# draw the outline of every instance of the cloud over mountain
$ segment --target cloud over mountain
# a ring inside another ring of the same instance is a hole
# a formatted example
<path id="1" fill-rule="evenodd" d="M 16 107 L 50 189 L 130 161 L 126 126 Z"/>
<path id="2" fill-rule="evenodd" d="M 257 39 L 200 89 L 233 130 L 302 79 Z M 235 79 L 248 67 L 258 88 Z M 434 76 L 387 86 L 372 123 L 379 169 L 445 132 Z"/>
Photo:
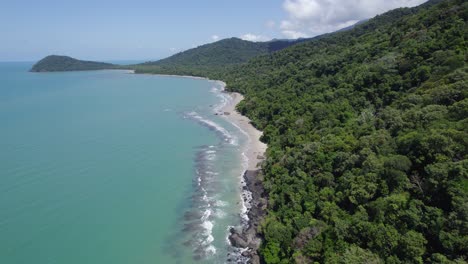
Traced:
<path id="1" fill-rule="evenodd" d="M 252 33 L 249 33 L 242 35 L 240 38 L 244 40 L 256 42 L 261 42 L 270 40 L 272 39 L 266 36 L 253 34 Z"/>
<path id="2" fill-rule="evenodd" d="M 280 28 L 282 34 L 289 38 L 308 37 L 334 31 L 352 25 L 360 20 L 369 18 L 395 8 L 402 7 L 410 7 L 419 5 L 427 0 L 284 0 L 283 7 L 289 17 L 285 20 L 281 21 Z"/>

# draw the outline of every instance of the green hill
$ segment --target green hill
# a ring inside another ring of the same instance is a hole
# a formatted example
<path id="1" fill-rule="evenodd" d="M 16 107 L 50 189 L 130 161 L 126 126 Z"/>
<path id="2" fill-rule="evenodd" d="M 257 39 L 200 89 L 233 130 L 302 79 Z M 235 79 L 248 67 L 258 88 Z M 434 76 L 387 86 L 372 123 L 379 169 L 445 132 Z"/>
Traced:
<path id="1" fill-rule="evenodd" d="M 236 38 L 231 38 L 225 39 L 213 43 L 207 44 L 178 53 L 168 58 L 152 62 L 145 63 L 142 65 L 173 65 L 184 64 L 194 66 L 203 66 L 208 64 L 212 65 L 221 66 L 229 64 L 236 64 L 248 61 L 251 58 L 261 54 L 266 54 L 268 51 L 268 47 L 265 42 L 252 42 L 243 40 Z"/>
<path id="2" fill-rule="evenodd" d="M 213 43 L 207 44 L 181 52 L 165 59 L 136 65 L 136 72 L 139 73 L 143 72 L 148 73 L 172 74 L 187 75 L 200 75 L 212 68 L 225 67 L 229 65 L 233 65 L 246 62 L 250 59 L 259 55 L 268 53 L 268 47 L 263 43 L 259 43 L 247 41 L 235 38 L 221 40 Z"/>
<path id="3" fill-rule="evenodd" d="M 50 55 L 37 62 L 31 69 L 32 72 L 45 72 L 68 71 L 76 71 L 91 70 L 112 69 L 117 67 L 116 65 L 108 63 L 89 61 L 78 60 L 67 56 Z"/>
<path id="4" fill-rule="evenodd" d="M 206 76 L 223 72 L 234 66 L 245 63 L 257 56 L 270 54 L 302 42 L 310 41 L 310 38 L 290 40 L 273 40 L 266 42 L 254 42 L 238 39 L 240 38 L 230 38 L 207 44 L 181 52 L 164 59 L 133 65 L 115 65 L 107 63 L 79 60 L 66 56 L 51 55 L 46 57 L 38 62 L 32 67 L 31 71 L 36 72 L 96 70 L 105 69 L 134 69 L 136 73 L 171 74 L 180 75 Z M 323 36 L 320 36 L 312 39 L 317 39 Z M 342 30 L 347 30 L 351 27 Z"/>
<path id="5" fill-rule="evenodd" d="M 228 38 L 212 43 L 203 45 L 196 48 L 190 49 L 179 53 L 162 60 L 135 65 L 131 66 L 139 73 L 171 74 L 180 75 L 205 76 L 220 72 L 226 71 L 232 67 L 246 62 L 255 57 L 262 55 L 266 55 L 299 43 L 309 40 L 310 39 L 284 40 L 274 40 L 267 42 L 254 42 L 238 39 L 240 38 Z"/>
<path id="6" fill-rule="evenodd" d="M 247 41 L 236 38 L 230 38 L 207 44 L 191 49 L 184 51 L 164 59 L 135 65 L 120 66 L 107 63 L 79 60 L 66 56 L 60 56 L 54 55 L 48 56 L 38 62 L 32 67 L 31 71 L 36 72 L 63 71 L 93 70 L 123 68 L 128 69 L 133 69 L 138 73 L 170 74 L 185 75 L 204 76 L 213 72 L 224 71 L 231 66 L 238 65 L 247 61 L 257 56 L 271 53 L 301 42 L 307 41 L 309 39 L 287 40 L 275 40 L 267 42 L 255 42 Z"/>
<path id="7" fill-rule="evenodd" d="M 263 140 L 268 143 L 267 159 L 264 165 L 264 185 L 268 193 L 268 215 L 261 227 L 260 233 L 264 238 L 261 254 L 267 263 L 465 263 L 468 259 L 468 109 L 467 26 L 468 2 L 460 0 L 430 1 L 420 7 L 396 9 L 361 24 L 349 31 L 330 34 L 318 39 L 295 45 L 275 53 L 255 58 L 247 63 L 220 74 L 219 78 L 226 81 L 229 90 L 244 93 L 246 99 L 237 108 L 252 119 L 254 124 L 264 132 Z"/>

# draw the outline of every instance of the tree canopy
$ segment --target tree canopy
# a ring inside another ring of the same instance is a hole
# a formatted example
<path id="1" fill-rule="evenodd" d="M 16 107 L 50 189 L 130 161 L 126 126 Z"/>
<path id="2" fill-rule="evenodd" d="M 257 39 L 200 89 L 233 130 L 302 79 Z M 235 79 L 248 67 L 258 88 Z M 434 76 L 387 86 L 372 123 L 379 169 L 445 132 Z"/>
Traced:
<path id="1" fill-rule="evenodd" d="M 346 32 L 340 32 L 289 47 L 281 51 L 252 59 L 247 64 L 211 75 L 226 81 L 229 89 L 246 95 L 238 110 L 252 119 L 254 125 L 265 132 L 262 139 L 268 144 L 267 159 L 263 166 L 265 179 L 264 184 L 269 196 L 268 215 L 259 231 L 265 237 L 261 253 L 267 263 L 466 263 L 468 256 L 468 163 L 467 159 L 468 137 L 468 115 L 466 49 L 468 2 L 459 0 L 430 1 L 416 8 L 400 8 L 381 15 Z"/>

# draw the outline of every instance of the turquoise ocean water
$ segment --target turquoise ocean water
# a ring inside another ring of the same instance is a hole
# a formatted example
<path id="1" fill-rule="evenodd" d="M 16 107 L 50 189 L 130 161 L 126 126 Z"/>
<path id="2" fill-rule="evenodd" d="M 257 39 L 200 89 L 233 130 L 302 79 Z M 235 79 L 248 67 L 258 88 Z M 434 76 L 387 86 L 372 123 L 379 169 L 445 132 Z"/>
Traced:
<path id="1" fill-rule="evenodd" d="M 206 80 L 131 74 L 121 71 L 70 72 L 66 73 L 28 73 L 31 63 L 0 63 L 0 263 L 25 264 L 80 263 L 113 263 L 225 263 L 233 253 L 227 241 L 228 227 L 240 225 L 242 207 L 240 181 L 244 162 L 241 152 L 247 140 L 239 130 L 214 113 L 227 98 L 219 90 L 220 84 Z"/>

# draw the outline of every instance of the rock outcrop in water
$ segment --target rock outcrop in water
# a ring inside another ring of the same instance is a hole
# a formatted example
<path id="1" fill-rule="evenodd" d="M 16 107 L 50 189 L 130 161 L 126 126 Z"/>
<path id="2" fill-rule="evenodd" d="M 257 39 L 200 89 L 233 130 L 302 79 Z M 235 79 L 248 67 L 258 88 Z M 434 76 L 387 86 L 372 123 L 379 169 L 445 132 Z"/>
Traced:
<path id="1" fill-rule="evenodd" d="M 232 246 L 239 248 L 246 249 L 241 255 L 250 259 L 248 263 L 256 264 L 260 263 L 260 258 L 258 254 L 258 250 L 261 244 L 262 239 L 259 235 L 258 228 L 266 213 L 267 201 L 265 196 L 266 196 L 262 183 L 262 175 L 260 170 L 249 170 L 245 172 L 244 177 L 246 184 L 245 189 L 252 193 L 251 207 L 248 213 L 249 221 L 247 225 L 242 228 L 242 230 L 238 230 L 234 228 L 231 228 L 230 233 L 229 240 Z"/>

